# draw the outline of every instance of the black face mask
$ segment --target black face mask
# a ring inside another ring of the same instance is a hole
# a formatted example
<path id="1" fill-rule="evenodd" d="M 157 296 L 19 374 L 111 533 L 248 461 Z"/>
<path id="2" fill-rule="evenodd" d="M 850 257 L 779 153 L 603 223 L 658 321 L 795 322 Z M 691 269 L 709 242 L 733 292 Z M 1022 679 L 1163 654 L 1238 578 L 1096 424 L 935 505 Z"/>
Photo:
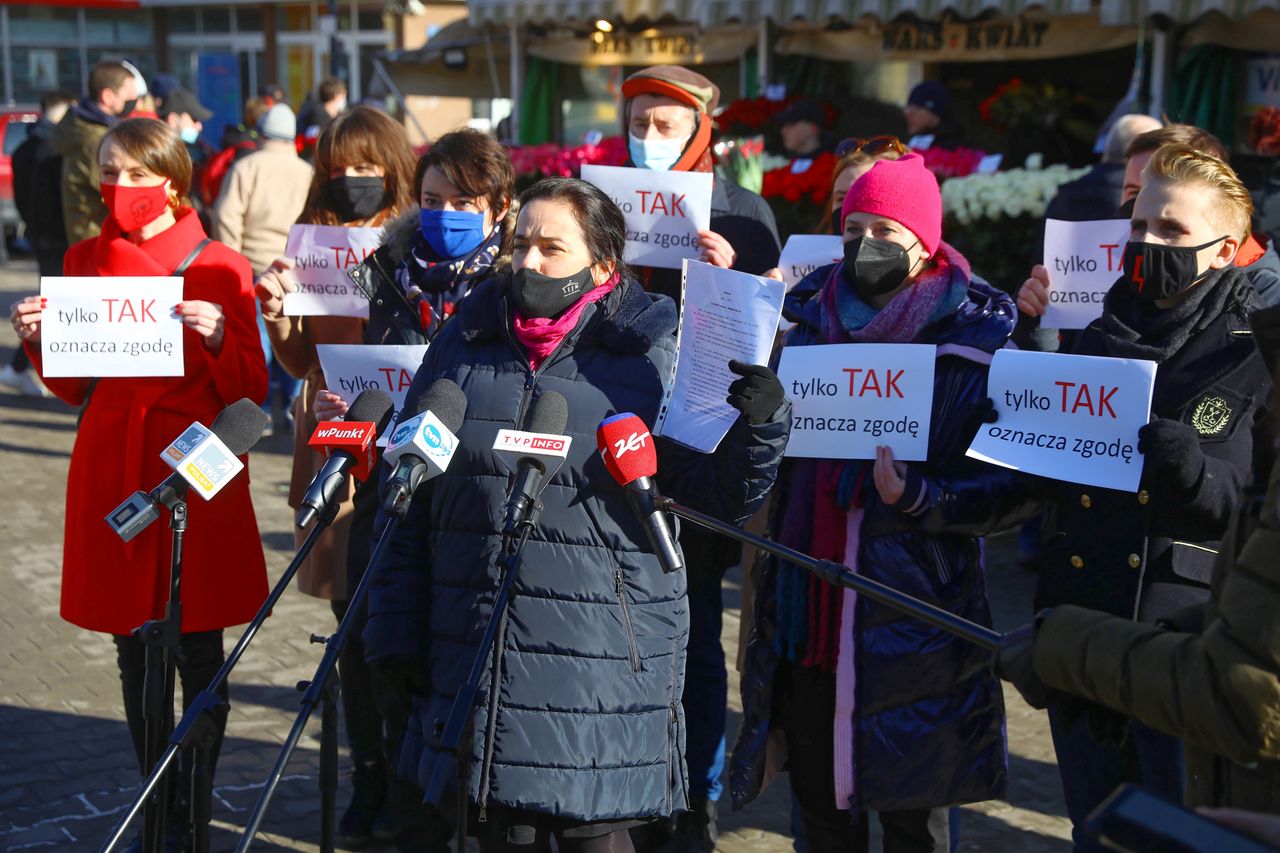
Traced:
<path id="1" fill-rule="evenodd" d="M 858 296 L 864 300 L 891 292 L 901 285 L 909 274 L 912 267 L 907 250 L 895 243 L 863 236 L 844 242 L 844 275 Z"/>
<path id="2" fill-rule="evenodd" d="M 843 222 L 840 210 L 834 210 L 831 215 L 831 233 L 838 235 L 842 234 L 843 230 Z"/>
<path id="3" fill-rule="evenodd" d="M 122 109 L 117 118 L 123 119 L 129 116 L 136 108 L 138 102 L 137 98 L 126 100 L 122 106 Z"/>
<path id="4" fill-rule="evenodd" d="M 1123 279 L 1130 284 L 1139 299 L 1150 302 L 1171 297 L 1197 284 L 1210 272 L 1206 269 L 1202 274 L 1198 269 L 1197 253 L 1228 238 L 1224 236 L 1194 247 L 1169 246 L 1133 241 L 1127 243 L 1123 257 Z"/>
<path id="5" fill-rule="evenodd" d="M 527 318 L 550 318 L 555 317 L 574 304 L 587 292 L 595 287 L 590 267 L 585 267 L 578 272 L 566 277 L 551 277 L 527 268 L 516 271 L 512 279 L 512 298 L 520 313 Z"/>
<path id="6" fill-rule="evenodd" d="M 374 176 L 364 177 L 343 176 L 328 181 L 326 185 L 326 206 L 343 222 L 350 222 L 369 218 L 384 208 L 387 194 L 383 178 Z"/>

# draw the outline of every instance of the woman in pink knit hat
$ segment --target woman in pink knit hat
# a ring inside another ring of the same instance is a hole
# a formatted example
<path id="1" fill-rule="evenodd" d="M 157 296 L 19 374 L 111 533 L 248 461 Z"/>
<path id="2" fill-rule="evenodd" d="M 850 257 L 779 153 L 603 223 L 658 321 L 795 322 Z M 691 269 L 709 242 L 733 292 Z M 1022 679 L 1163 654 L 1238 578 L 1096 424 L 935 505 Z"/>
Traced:
<path id="1" fill-rule="evenodd" d="M 787 459 L 773 497 L 772 539 L 817 557 L 843 562 L 857 572 L 987 626 L 990 622 L 979 536 L 1016 522 L 1017 498 L 1010 473 L 966 459 L 965 452 L 982 418 L 990 356 L 1008 340 L 1016 318 L 1011 298 L 972 275 L 967 261 L 941 238 L 941 198 L 936 180 L 916 154 L 879 162 L 850 187 L 841 209 L 845 260 L 814 271 L 790 292 L 786 314 L 796 324 L 784 346 L 860 343 L 937 344 L 934 401 L 926 462 L 895 461 L 891 437 L 872 460 Z M 989 654 L 920 621 L 824 582 L 805 571 L 766 559 L 755 565 L 756 611 L 743 677 L 744 722 L 734 751 L 730 783 L 736 808 L 758 795 L 771 768 L 785 765 L 803 817 L 807 847 L 814 853 L 867 850 L 869 811 L 878 811 L 887 853 L 947 853 L 951 844 L 950 806 L 1004 796 L 1008 770 L 1001 689 L 988 668 Z M 1009 495 L 1009 518 L 975 518 L 966 495 L 995 492 Z M 786 758 L 766 754 L 785 746 Z"/>

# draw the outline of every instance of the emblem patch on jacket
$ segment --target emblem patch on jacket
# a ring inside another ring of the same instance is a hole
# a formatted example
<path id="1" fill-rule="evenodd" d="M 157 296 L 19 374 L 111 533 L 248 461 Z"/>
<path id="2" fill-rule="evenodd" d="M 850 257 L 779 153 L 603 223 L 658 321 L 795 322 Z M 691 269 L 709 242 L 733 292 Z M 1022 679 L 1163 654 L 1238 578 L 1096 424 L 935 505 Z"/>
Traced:
<path id="1" fill-rule="evenodd" d="M 1212 436 L 1222 431 L 1229 421 L 1232 413 L 1231 409 L 1222 397 L 1214 396 L 1208 396 L 1199 402 L 1192 414 L 1191 424 L 1201 436 Z"/>

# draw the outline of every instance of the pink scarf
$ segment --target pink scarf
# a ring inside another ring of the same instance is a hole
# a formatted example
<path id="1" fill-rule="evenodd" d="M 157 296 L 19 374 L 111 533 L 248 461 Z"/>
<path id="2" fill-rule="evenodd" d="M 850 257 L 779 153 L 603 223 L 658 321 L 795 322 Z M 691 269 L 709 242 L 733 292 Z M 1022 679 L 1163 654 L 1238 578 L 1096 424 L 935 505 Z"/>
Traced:
<path id="1" fill-rule="evenodd" d="M 541 363 L 554 352 L 564 338 L 575 329 L 580 318 L 587 306 L 604 298 L 620 282 L 620 275 L 616 272 L 606 282 L 588 291 L 576 303 L 554 318 L 524 318 L 517 309 L 514 316 L 513 328 L 517 338 L 527 351 L 531 369 L 537 370 Z"/>

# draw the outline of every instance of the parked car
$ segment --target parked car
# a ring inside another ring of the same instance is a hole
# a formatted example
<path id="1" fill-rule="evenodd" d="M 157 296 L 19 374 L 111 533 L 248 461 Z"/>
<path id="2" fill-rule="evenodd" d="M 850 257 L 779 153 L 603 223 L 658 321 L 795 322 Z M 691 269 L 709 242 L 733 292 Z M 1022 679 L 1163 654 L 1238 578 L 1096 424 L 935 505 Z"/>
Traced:
<path id="1" fill-rule="evenodd" d="M 0 215 L 6 236 L 16 233 L 19 219 L 14 201 L 12 154 L 27 138 L 28 131 L 39 118 L 39 108 L 12 108 L 0 109 Z"/>

